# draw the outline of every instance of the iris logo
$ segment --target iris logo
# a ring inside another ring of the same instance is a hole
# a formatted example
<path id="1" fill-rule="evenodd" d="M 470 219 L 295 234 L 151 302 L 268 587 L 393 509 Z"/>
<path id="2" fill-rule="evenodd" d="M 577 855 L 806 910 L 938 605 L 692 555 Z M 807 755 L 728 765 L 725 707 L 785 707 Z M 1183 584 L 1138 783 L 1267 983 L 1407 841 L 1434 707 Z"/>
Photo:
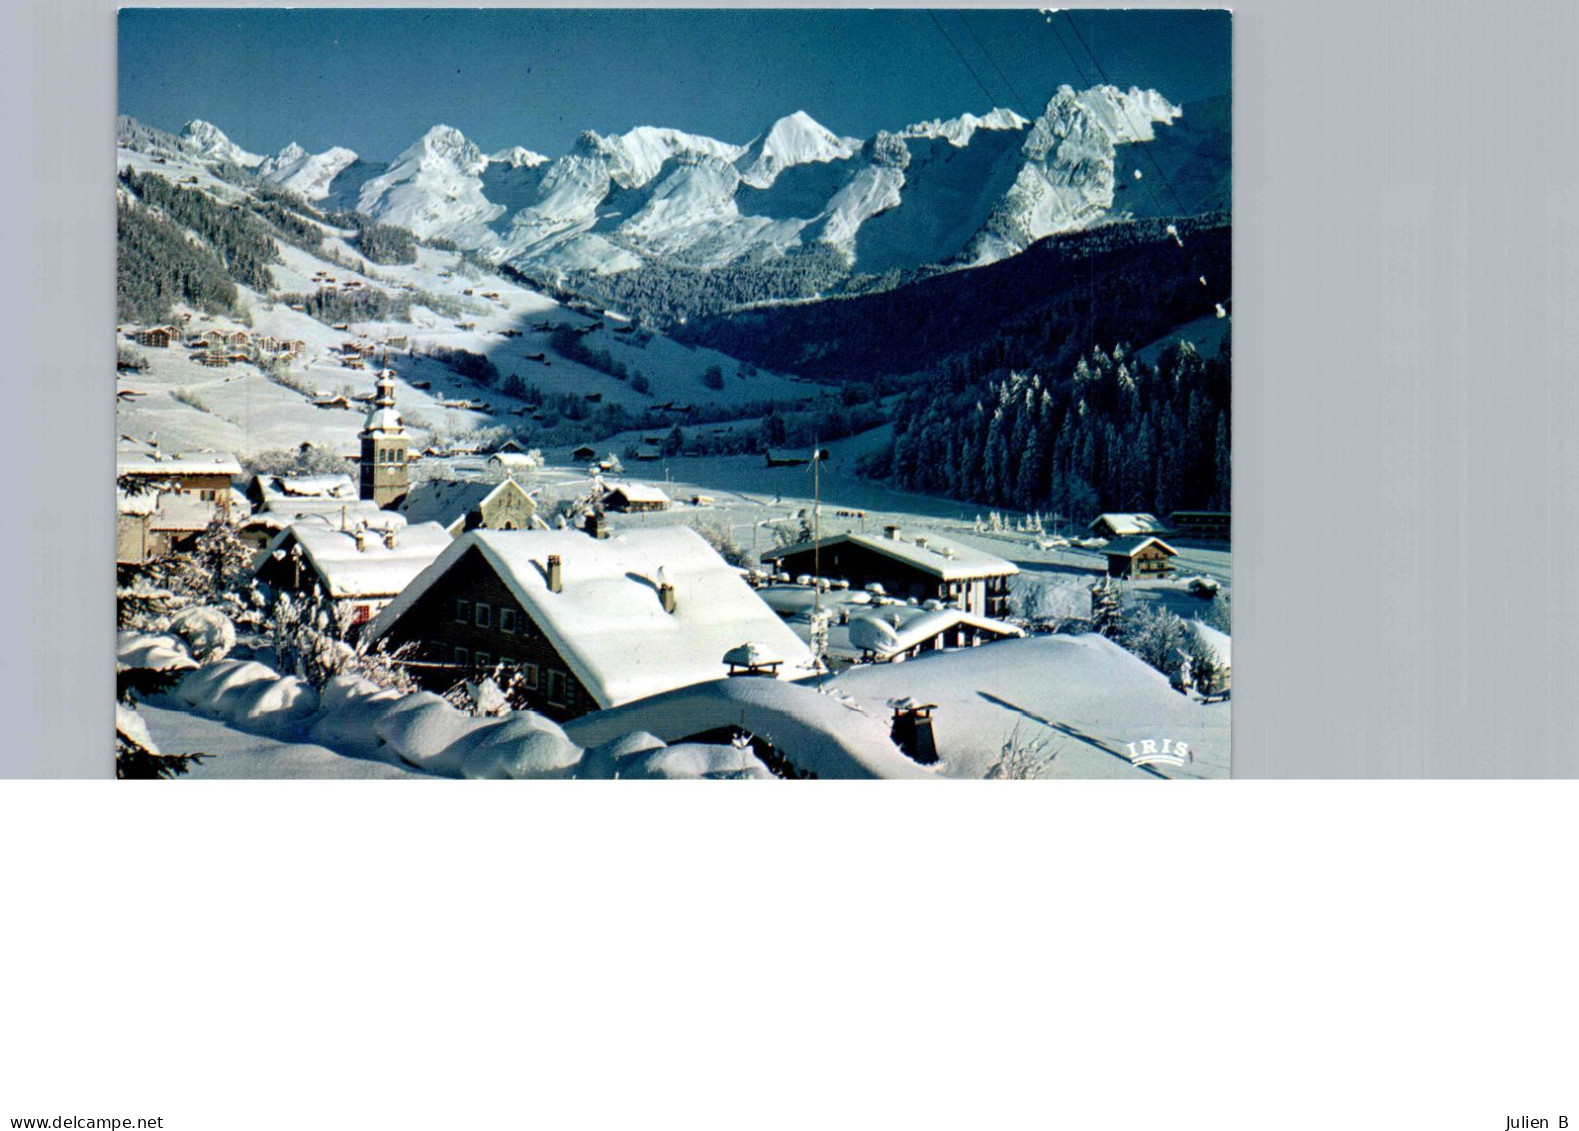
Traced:
<path id="1" fill-rule="evenodd" d="M 1189 744 L 1168 739 L 1156 740 L 1149 739 L 1126 744 L 1132 764 L 1139 766 L 1158 764 L 1181 767 L 1194 760 Z"/>

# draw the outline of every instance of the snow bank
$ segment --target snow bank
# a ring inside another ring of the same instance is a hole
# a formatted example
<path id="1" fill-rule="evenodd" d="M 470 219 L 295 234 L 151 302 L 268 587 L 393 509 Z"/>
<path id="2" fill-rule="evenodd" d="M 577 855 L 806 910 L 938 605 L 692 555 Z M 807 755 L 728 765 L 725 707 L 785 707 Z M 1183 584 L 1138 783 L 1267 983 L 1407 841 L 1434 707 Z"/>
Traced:
<path id="1" fill-rule="evenodd" d="M 749 748 L 683 741 L 668 747 L 661 733 L 680 739 L 737 723 L 793 753 L 796 767 L 827 777 L 928 777 L 889 742 L 885 722 L 867 716 L 839 699 L 779 680 L 746 678 L 689 688 L 655 706 L 664 724 L 645 728 L 610 711 L 575 722 L 576 738 L 552 720 L 525 710 L 491 718 L 467 715 L 433 692 L 400 694 L 353 675 L 334 676 L 320 691 L 255 661 L 223 660 L 199 669 L 174 638 L 123 633 L 118 654 L 158 665 L 195 668 L 174 687 L 162 710 L 168 715 L 188 714 L 259 737 L 258 749 L 279 749 L 311 763 L 317 777 L 338 758 L 354 763 L 343 776 L 371 776 L 364 763 L 380 762 L 437 776 L 477 778 L 704 779 L 765 778 L 774 776 Z M 291 776 L 281 768 L 251 757 L 242 776 Z"/>
<path id="2" fill-rule="evenodd" d="M 194 669 L 199 666 L 184 643 L 176 637 L 162 634 L 150 635 L 127 631 L 117 633 L 117 663 L 121 668 L 163 671 L 174 669 Z"/>
<path id="3" fill-rule="evenodd" d="M 667 742 L 684 743 L 696 736 L 735 727 L 771 743 L 795 768 L 826 778 L 929 778 L 935 775 L 907 758 L 890 739 L 887 709 L 869 712 L 846 699 L 820 693 L 811 687 L 768 678 L 734 677 L 685 687 L 635 703 L 573 719 L 565 728 L 571 739 L 596 748 L 634 730 L 645 730 Z M 601 754 L 589 770 L 603 767 Z"/>

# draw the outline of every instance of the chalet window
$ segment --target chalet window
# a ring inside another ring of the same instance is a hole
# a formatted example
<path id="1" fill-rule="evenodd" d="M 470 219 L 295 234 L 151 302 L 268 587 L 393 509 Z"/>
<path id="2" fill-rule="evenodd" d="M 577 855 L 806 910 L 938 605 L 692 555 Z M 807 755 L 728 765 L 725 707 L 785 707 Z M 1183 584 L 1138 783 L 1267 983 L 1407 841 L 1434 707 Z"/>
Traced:
<path id="1" fill-rule="evenodd" d="M 562 706 L 566 705 L 566 678 L 565 673 L 556 669 L 548 669 L 547 674 L 547 698 L 551 704 Z"/>
<path id="2" fill-rule="evenodd" d="M 500 619 L 499 617 L 500 628 L 503 632 L 512 634 L 516 632 L 516 614 L 514 609 L 503 606 L 500 610 Z"/>
<path id="3" fill-rule="evenodd" d="M 503 667 L 507 669 L 515 667 L 516 662 L 512 656 L 502 655 L 499 659 L 499 664 Z"/>
<path id="4" fill-rule="evenodd" d="M 528 662 L 522 665 L 521 672 L 524 685 L 530 690 L 537 690 L 539 686 L 539 670 L 537 664 Z"/>
<path id="5" fill-rule="evenodd" d="M 484 602 L 478 601 L 475 607 L 475 623 L 478 628 L 488 628 L 491 624 L 491 606 Z"/>
<path id="6" fill-rule="evenodd" d="M 484 651 L 478 651 L 475 655 L 475 667 L 479 669 L 487 669 L 490 665 L 490 654 Z"/>
<path id="7" fill-rule="evenodd" d="M 453 651 L 453 658 L 456 664 L 464 667 L 469 666 L 470 660 L 469 650 L 464 647 L 456 646 Z"/>
<path id="8" fill-rule="evenodd" d="M 455 620 L 460 623 L 466 623 L 470 621 L 471 617 L 471 608 L 470 601 L 466 599 L 458 599 L 456 603 L 456 609 Z"/>

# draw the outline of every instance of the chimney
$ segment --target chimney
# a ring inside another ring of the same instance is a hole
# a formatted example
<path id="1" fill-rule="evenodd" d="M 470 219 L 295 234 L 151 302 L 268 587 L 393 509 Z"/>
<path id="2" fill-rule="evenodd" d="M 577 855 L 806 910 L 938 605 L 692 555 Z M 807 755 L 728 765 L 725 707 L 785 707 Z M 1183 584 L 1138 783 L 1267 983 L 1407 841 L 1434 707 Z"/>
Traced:
<path id="1" fill-rule="evenodd" d="M 898 525 L 890 524 L 884 526 L 884 534 L 887 539 L 896 541 L 900 541 L 900 528 Z"/>
<path id="2" fill-rule="evenodd" d="M 674 614 L 677 606 L 675 587 L 669 580 L 665 569 L 661 566 L 658 571 L 658 591 L 663 610 L 669 614 Z"/>
<path id="3" fill-rule="evenodd" d="M 560 555 L 550 555 L 547 560 L 547 582 L 549 591 L 555 593 L 562 592 L 563 586 L 562 561 Z"/>
<path id="4" fill-rule="evenodd" d="M 932 714 L 936 704 L 919 704 L 907 698 L 889 702 L 894 712 L 890 736 L 903 753 L 913 761 L 923 765 L 933 765 L 939 760 L 933 729 Z"/>
<path id="5" fill-rule="evenodd" d="M 354 533 L 356 547 L 359 552 L 365 551 L 368 547 L 366 530 L 359 527 Z"/>
<path id="6" fill-rule="evenodd" d="M 914 544 L 919 548 L 924 549 L 927 547 L 927 539 L 922 536 L 917 536 L 914 540 Z"/>
<path id="7" fill-rule="evenodd" d="M 389 527 L 384 531 L 383 540 L 385 547 L 391 550 L 395 548 L 397 540 L 397 535 L 394 527 Z"/>

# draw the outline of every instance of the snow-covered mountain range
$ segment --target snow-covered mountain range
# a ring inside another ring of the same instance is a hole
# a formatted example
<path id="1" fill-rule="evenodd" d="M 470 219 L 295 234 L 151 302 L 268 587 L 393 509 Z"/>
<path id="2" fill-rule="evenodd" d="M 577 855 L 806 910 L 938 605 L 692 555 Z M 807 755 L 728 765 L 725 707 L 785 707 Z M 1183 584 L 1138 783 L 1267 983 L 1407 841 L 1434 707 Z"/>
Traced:
<path id="1" fill-rule="evenodd" d="M 651 264 L 703 268 L 767 261 L 796 248 L 832 248 L 850 270 L 874 273 L 933 264 L 977 265 L 1012 256 L 1043 237 L 1122 217 L 1192 210 L 1192 204 L 1160 197 L 1161 186 L 1141 184 L 1146 170 L 1120 156 L 1125 146 L 1167 147 L 1184 126 L 1185 110 L 1154 90 L 1098 86 L 1079 91 L 1065 85 L 1033 120 L 1006 109 L 912 124 L 865 139 L 839 136 L 799 110 L 778 120 L 742 145 L 666 128 L 640 127 L 618 135 L 582 134 L 569 153 L 553 159 L 519 145 L 487 155 L 455 128 L 436 125 L 386 166 L 339 147 L 313 155 L 294 143 L 268 158 L 241 149 L 212 124 L 195 119 L 176 136 L 122 118 L 121 145 L 239 166 L 327 207 L 353 209 L 426 238 L 443 237 L 497 261 L 534 271 L 618 273 Z M 1191 184 L 1227 185 L 1226 159 L 1221 168 L 1193 177 Z M 1196 144 L 1186 148 L 1194 160 L 1213 149 Z"/>

